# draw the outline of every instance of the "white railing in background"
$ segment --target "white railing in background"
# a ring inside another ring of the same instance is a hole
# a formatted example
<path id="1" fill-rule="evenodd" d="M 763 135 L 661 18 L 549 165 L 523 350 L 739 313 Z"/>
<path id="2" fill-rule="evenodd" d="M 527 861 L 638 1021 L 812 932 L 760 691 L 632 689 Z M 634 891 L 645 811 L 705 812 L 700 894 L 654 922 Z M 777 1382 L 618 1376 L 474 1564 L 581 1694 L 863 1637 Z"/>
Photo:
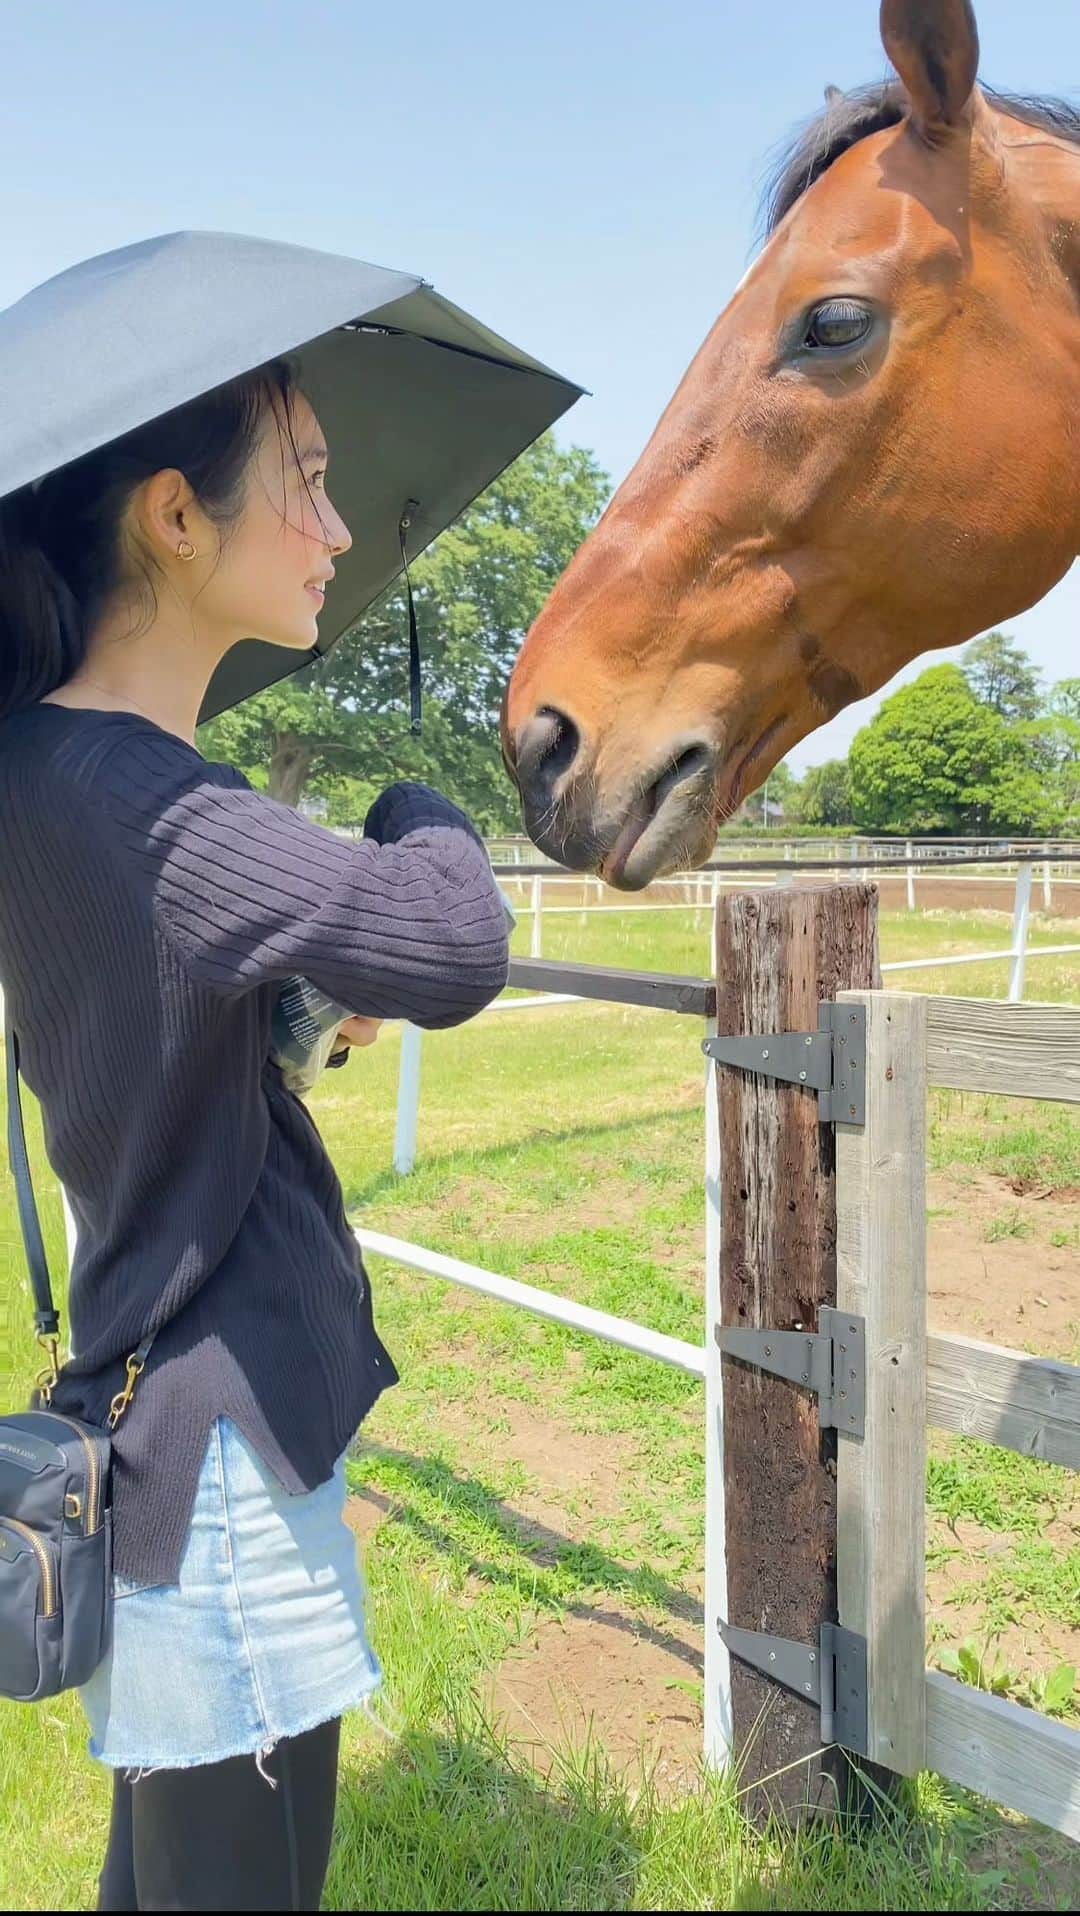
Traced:
<path id="1" fill-rule="evenodd" d="M 602 896 L 605 888 L 597 878 L 568 873 L 552 866 L 551 871 L 515 877 L 514 872 L 496 867 L 501 884 L 527 884 L 531 960 L 543 957 L 543 918 L 576 915 L 582 922 L 596 914 L 614 913 L 629 917 L 639 913 L 714 910 L 721 886 L 745 886 L 747 872 L 710 870 L 678 874 L 658 882 L 667 889 L 682 889 L 687 895 L 682 899 L 610 905 L 588 901 Z M 1013 926 L 1010 947 L 888 962 L 880 966 L 883 974 L 1009 961 L 1007 1002 L 1023 1001 L 1027 960 L 1080 953 L 1080 942 L 1033 946 L 1029 942 L 1031 896 L 1035 859 L 1016 859 L 1015 873 L 923 872 L 926 881 L 1011 884 L 1013 891 Z M 418 1147 L 421 1034 L 415 1026 L 405 1026 L 399 1074 L 397 1121 L 393 1162 L 395 1171 L 405 1176 L 415 1168 Z M 498 999 L 482 1013 L 540 1010 L 551 1005 L 583 1002 L 576 993 L 555 993 L 537 997 Z M 894 876 L 906 875 L 909 908 L 914 908 L 914 876 L 920 856 L 908 841 L 900 857 L 914 861 L 892 868 Z M 1080 887 L 1080 855 L 1055 855 L 1054 862 L 1062 867 L 1061 883 Z M 558 886 L 574 886 L 584 897 L 573 905 L 553 905 L 544 899 Z M 765 882 L 790 886 L 796 875 L 796 866 L 770 868 L 757 875 Z M 1049 859 L 1042 861 L 1044 907 L 1050 895 Z M 829 869 L 850 879 L 850 863 L 834 861 Z M 953 851 L 952 860 L 959 866 L 972 862 Z M 899 847 L 889 844 L 889 854 L 895 858 Z M 1004 853 L 992 863 L 1009 862 Z"/>

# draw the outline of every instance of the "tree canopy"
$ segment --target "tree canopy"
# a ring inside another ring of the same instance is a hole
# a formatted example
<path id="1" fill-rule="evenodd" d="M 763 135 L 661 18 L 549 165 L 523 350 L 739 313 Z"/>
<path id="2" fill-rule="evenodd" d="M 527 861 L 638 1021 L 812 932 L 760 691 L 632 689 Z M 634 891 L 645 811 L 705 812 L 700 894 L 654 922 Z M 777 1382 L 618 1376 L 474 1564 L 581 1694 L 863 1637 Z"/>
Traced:
<path id="1" fill-rule="evenodd" d="M 933 666 L 885 700 L 869 724 L 858 733 L 848 755 L 854 820 L 863 830 L 950 834 L 1042 834 L 1063 828 L 1069 816 L 1068 786 L 1076 786 L 1075 738 L 1068 712 L 1032 715 L 1023 678 L 969 670 L 965 663 Z M 1022 662 L 1026 656 L 1010 645 Z"/>
<path id="2" fill-rule="evenodd" d="M 791 795 L 788 810 L 793 821 L 798 823 L 834 827 L 852 823 L 852 811 L 849 770 L 846 760 L 831 760 L 809 768 Z"/>
<path id="3" fill-rule="evenodd" d="M 1030 720 L 1037 716 L 1041 705 L 1040 675 L 1023 649 L 1005 633 L 996 629 L 967 645 L 961 661 L 962 670 L 977 700 L 995 711 L 1007 721 Z"/>

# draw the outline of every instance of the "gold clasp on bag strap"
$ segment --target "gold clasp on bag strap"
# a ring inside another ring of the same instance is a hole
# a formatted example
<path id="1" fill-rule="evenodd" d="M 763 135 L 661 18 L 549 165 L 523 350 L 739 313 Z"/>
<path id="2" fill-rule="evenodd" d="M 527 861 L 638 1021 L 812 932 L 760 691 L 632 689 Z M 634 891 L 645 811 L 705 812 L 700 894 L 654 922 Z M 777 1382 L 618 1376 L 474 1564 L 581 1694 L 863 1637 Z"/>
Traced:
<path id="1" fill-rule="evenodd" d="M 114 1429 L 131 1401 L 134 1392 L 136 1380 L 143 1370 L 145 1360 L 140 1360 L 137 1351 L 129 1354 L 126 1360 L 127 1373 L 124 1388 L 112 1398 L 107 1422 L 110 1429 Z"/>
<path id="2" fill-rule="evenodd" d="M 37 1341 L 47 1353 L 49 1362 L 35 1377 L 35 1387 L 46 1405 L 50 1404 L 52 1391 L 59 1379 L 59 1337 L 55 1334 L 46 1334 L 38 1333 Z"/>

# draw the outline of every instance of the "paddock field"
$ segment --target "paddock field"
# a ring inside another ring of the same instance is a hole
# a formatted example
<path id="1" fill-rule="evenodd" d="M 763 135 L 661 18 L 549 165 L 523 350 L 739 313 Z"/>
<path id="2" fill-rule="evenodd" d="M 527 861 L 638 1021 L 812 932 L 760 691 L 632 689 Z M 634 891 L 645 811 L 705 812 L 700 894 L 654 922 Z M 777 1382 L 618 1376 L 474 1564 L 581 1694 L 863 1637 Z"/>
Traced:
<path id="1" fill-rule="evenodd" d="M 377 1317 L 403 1376 L 366 1425 L 349 1466 L 352 1522 L 363 1541 L 377 1642 L 385 1664 L 387 1741 L 361 1719 L 345 1726 L 338 1837 L 325 1906 L 400 1909 L 871 1909 L 1074 1908 L 1080 1895 L 1080 1851 L 927 1776 L 907 1793 L 902 1815 L 871 1838 L 748 1836 L 737 1817 L 732 1784 L 701 1779 L 702 1388 L 692 1378 L 398 1268 L 372 1262 Z M 701 1336 L 703 1207 L 700 1027 L 689 1018 L 590 1004 L 499 1014 L 424 1040 L 418 1170 L 403 1181 L 390 1170 L 399 1033 L 395 1026 L 319 1086 L 312 1101 L 356 1219 L 693 1340 Z M 930 1279 L 932 1324 L 1080 1362 L 1080 1116 L 1062 1106 L 935 1092 L 931 1106 Z M 928 1478 L 931 1657 L 955 1655 L 1007 1693 L 1080 1716 L 1061 1666 L 1080 1663 L 1080 1501 L 1065 1471 L 944 1436 L 933 1440 Z M 108 1779 L 87 1757 L 79 1707 L 67 1697 L 33 1710 L 0 1706 L 0 1906 L 90 1908 L 107 1819 Z M 544 956 L 701 974 L 708 969 L 708 913 L 631 911 L 546 918 Z M 999 910 L 882 910 L 882 954 L 887 960 L 1007 946 L 1012 898 Z M 0 1183 L 5 1401 L 23 1401 L 33 1350 L 10 1180 Z M 895 977 L 907 989 L 1003 996 L 1008 963 L 980 962 Z M 1080 1000 L 1080 955 L 1030 961 L 1026 996 L 1056 1002 Z M 1033 913 L 1031 946 L 1075 939 L 1075 922 Z M 50 1249 L 57 1270 L 64 1240 L 58 1200 L 42 1169 Z M 531 927 L 523 917 L 514 948 L 527 953 Z"/>

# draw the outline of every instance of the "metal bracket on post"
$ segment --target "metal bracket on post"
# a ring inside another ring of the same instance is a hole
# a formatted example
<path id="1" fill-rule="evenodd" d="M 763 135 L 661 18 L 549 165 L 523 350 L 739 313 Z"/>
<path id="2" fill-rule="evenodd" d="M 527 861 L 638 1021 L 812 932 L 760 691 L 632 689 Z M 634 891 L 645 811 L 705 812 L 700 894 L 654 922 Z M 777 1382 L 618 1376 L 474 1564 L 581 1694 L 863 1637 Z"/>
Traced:
<path id="1" fill-rule="evenodd" d="M 703 1052 L 717 1062 L 753 1071 L 787 1083 L 800 1084 L 817 1092 L 820 1121 L 865 1125 L 866 1022 L 865 1006 L 823 1001 L 818 1006 L 819 1031 L 770 1033 L 754 1036 L 712 1037 L 703 1042 Z"/>
<path id="2" fill-rule="evenodd" d="M 730 1652 L 748 1665 L 821 1707 L 821 1738 L 824 1745 L 837 1744 L 856 1755 L 868 1755 L 867 1643 L 864 1637 L 831 1622 L 822 1623 L 818 1648 L 796 1641 L 732 1626 L 718 1619 L 719 1634 Z"/>
<path id="3" fill-rule="evenodd" d="M 834 1427 L 860 1439 L 865 1436 L 865 1319 L 827 1306 L 820 1306 L 818 1333 L 723 1326 L 715 1327 L 716 1342 L 724 1353 L 791 1382 L 802 1383 L 818 1395 L 821 1427 Z"/>

